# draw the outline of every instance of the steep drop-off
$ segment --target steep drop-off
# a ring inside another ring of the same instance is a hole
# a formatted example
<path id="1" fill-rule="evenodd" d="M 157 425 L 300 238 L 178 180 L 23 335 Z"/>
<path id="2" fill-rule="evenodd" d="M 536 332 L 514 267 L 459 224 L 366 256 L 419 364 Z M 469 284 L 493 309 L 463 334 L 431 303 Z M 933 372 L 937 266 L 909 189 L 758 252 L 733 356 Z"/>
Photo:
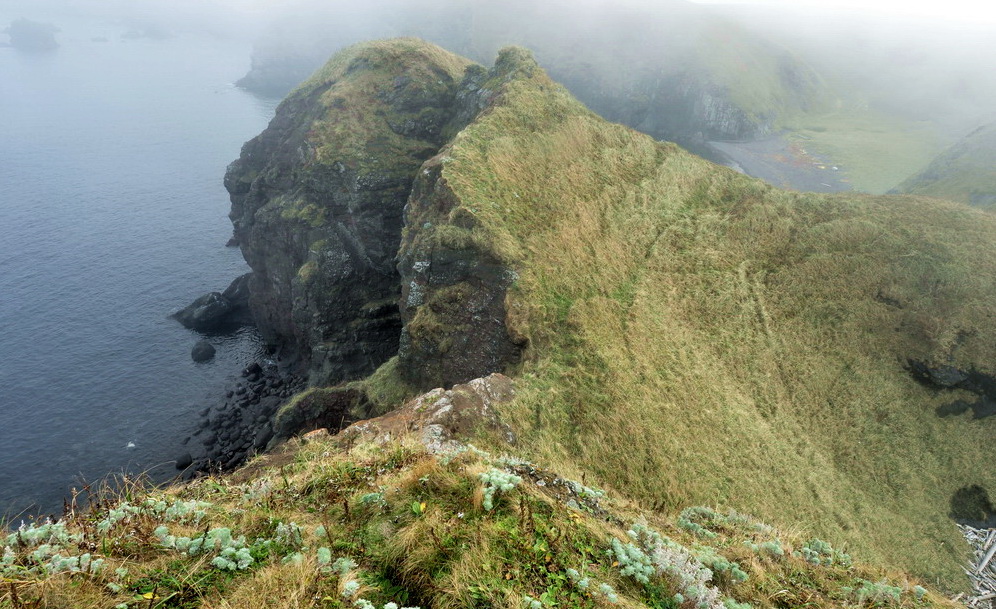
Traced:
<path id="1" fill-rule="evenodd" d="M 991 123 L 974 130 L 931 162 L 925 169 L 905 181 L 896 188 L 900 192 L 933 196 L 962 202 L 985 209 L 996 211 L 996 123 Z"/>
<path id="2" fill-rule="evenodd" d="M 385 282 L 384 298 L 399 299 L 398 356 L 373 375 L 379 388 L 395 382 L 425 387 L 448 385 L 501 369 L 518 377 L 517 398 L 500 408 L 526 456 L 608 485 L 636 501 L 668 512 L 707 502 L 749 511 L 781 526 L 801 527 L 851 548 L 863 559 L 905 569 L 960 588 L 965 546 L 949 516 L 960 489 L 976 487 L 992 494 L 996 480 L 992 467 L 995 417 L 977 417 L 948 408 L 956 401 L 988 403 L 995 371 L 996 217 L 961 205 L 924 198 L 808 194 L 783 192 L 596 116 L 547 76 L 524 50 L 504 50 L 490 73 L 476 66 L 453 78 L 453 104 L 446 112 L 466 128 L 452 129 L 448 144 L 431 152 L 413 177 L 392 287 Z M 296 219 L 263 241 L 262 225 L 247 221 L 237 230 L 276 252 L 320 228 Z M 340 314 L 339 297 L 301 301 L 294 321 Z M 406 41 L 374 44 L 373 50 L 413 45 L 417 53 L 394 57 L 414 72 L 438 51 Z M 252 303 L 280 302 L 279 283 L 260 278 Z M 393 90 L 397 72 L 390 79 L 372 79 L 369 100 Z M 336 111 L 343 117 L 364 113 L 347 99 Z M 930 380 L 954 375 L 963 380 L 946 385 Z M 309 335 L 286 332 L 300 345 Z M 287 160 L 288 176 L 300 167 Z"/>
<path id="3" fill-rule="evenodd" d="M 400 289 L 394 261 L 401 233 L 403 208 L 419 165 L 435 153 L 445 141 L 444 129 L 456 116 L 456 94 L 469 61 L 412 39 L 357 46 L 341 53 L 296 90 L 279 107 L 267 130 L 244 146 L 241 157 L 229 166 L 224 182 L 231 195 L 235 238 L 252 270 L 250 305 L 264 339 L 304 364 L 317 384 L 363 377 L 397 352 L 401 324 L 397 304 Z"/>

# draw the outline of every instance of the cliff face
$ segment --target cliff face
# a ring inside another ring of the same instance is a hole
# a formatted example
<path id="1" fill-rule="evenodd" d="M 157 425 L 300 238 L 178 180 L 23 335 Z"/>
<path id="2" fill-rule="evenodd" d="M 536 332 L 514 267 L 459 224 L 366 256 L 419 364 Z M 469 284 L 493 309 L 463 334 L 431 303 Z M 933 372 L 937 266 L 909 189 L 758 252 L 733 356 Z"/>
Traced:
<path id="1" fill-rule="evenodd" d="M 406 382 L 420 388 L 448 386 L 504 369 L 516 361 L 526 342 L 522 336 L 513 336 L 507 326 L 505 302 L 507 290 L 517 277 L 513 268 L 472 235 L 477 223 L 463 200 L 456 196 L 442 173 L 448 159 L 449 146 L 424 164 L 414 185 L 405 216 L 405 230 L 398 256 L 398 267 L 401 277 L 401 313 L 404 324 L 400 340 L 399 371 Z M 515 79 L 526 78 L 537 67 L 528 54 L 511 48 L 500 55 L 494 68 L 488 72 L 477 70 L 468 75 L 460 96 L 460 113 L 464 116 L 474 115 L 486 106 L 496 92 Z"/>
<path id="2" fill-rule="evenodd" d="M 412 39 L 358 45 L 341 53 L 294 92 L 279 107 L 267 130 L 246 144 L 239 159 L 230 165 L 224 181 L 232 200 L 231 218 L 242 253 L 253 270 L 250 305 L 264 339 L 309 368 L 313 383 L 321 384 L 364 376 L 397 352 L 401 322 L 398 310 L 399 283 L 394 263 L 402 228 L 402 211 L 419 165 L 443 145 L 445 128 L 455 116 L 455 97 L 468 61 Z"/>

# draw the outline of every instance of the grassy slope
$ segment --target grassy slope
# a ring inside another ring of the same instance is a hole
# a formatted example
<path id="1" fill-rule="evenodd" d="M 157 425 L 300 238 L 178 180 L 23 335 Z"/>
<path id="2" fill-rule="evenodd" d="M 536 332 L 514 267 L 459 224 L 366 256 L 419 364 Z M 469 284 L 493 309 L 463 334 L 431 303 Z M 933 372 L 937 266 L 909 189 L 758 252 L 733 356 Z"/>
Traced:
<path id="1" fill-rule="evenodd" d="M 253 609 L 266 607 L 340 609 L 362 606 L 360 598 L 379 608 L 390 602 L 427 608 L 487 607 L 530 609 L 529 596 L 541 606 L 580 609 L 638 608 L 679 609 L 673 597 L 679 588 L 692 595 L 671 576 L 653 577 L 644 586 L 622 573 L 621 558 L 607 554 L 613 539 L 632 542 L 625 530 L 637 521 L 659 532 L 711 567 L 718 598 L 709 604 L 710 609 L 725 609 L 718 601 L 726 596 L 759 608 L 807 605 L 814 608 L 885 605 L 901 609 L 949 608 L 956 605 L 897 574 L 850 564 L 847 558 L 824 547 L 818 564 L 799 555 L 811 541 L 741 515 L 698 510 L 677 525 L 652 514 L 642 515 L 625 501 L 527 464 L 474 450 L 437 456 L 404 437 L 382 444 L 329 440 L 297 442 L 225 478 L 208 478 L 160 493 L 133 487 L 94 510 L 70 515 L 63 533 L 51 532 L 42 539 L 27 529 L 6 556 L 29 568 L 32 552 L 77 556 L 86 551 L 105 562 L 97 572 L 39 577 L 25 570 L 14 576 L 0 574 L 0 606 L 4 609 L 45 608 Z M 222 538 L 209 551 L 198 553 L 175 550 L 179 537 L 194 538 L 224 527 L 234 540 L 242 537 L 251 559 L 242 569 L 226 570 L 212 565 L 230 543 Z M 482 474 L 498 469 L 522 475 L 512 488 L 496 493 L 491 508 L 486 507 Z M 589 581 L 581 584 L 567 572 L 570 568 Z M 611 586 L 612 598 L 603 591 L 602 584 Z M 334 559 L 353 561 L 339 568 Z"/>
<path id="2" fill-rule="evenodd" d="M 697 42 L 694 60 L 700 63 L 715 82 L 728 91 L 732 101 L 750 115 L 781 119 L 775 125 L 793 115 L 807 115 L 828 110 L 832 105 L 833 93 L 818 73 L 791 52 L 750 33 L 732 21 L 714 17 Z"/>
<path id="3" fill-rule="evenodd" d="M 924 170 L 903 182 L 898 188 L 902 192 L 940 197 L 969 204 L 973 195 L 986 195 L 996 198 L 996 125 L 990 124 L 974 131 L 933 160 Z M 991 203 L 989 208 L 996 208 Z"/>
<path id="4" fill-rule="evenodd" d="M 672 510 L 699 502 L 746 508 L 785 526 L 802 526 L 854 548 L 860 556 L 927 575 L 955 588 L 964 585 L 959 564 L 966 550 L 947 515 L 950 494 L 966 483 L 994 487 L 991 438 L 996 420 L 938 419 L 932 410 L 945 399 L 915 383 L 902 367 L 908 356 L 991 370 L 996 358 L 991 301 L 996 281 L 995 218 L 963 207 L 912 197 L 828 196 L 782 192 L 593 116 L 538 70 L 531 79 L 510 84 L 499 104 L 455 139 L 443 177 L 481 223 L 474 235 L 514 265 L 522 277 L 507 302 L 511 321 L 532 343 L 520 372 L 523 389 L 511 412 L 529 454 L 569 471 L 585 471 L 646 504 Z"/>

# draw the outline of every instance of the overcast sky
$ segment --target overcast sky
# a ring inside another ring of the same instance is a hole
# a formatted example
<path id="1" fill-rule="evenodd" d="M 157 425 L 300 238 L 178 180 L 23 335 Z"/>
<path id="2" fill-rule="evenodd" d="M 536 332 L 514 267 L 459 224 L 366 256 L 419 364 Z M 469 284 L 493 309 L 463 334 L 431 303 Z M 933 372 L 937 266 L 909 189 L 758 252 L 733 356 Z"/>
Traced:
<path id="1" fill-rule="evenodd" d="M 782 6 L 797 10 L 808 8 L 824 9 L 833 8 L 845 9 L 872 14 L 904 16 L 921 19 L 941 20 L 972 25 L 996 25 L 996 3 L 991 0 L 690 0 L 702 4 L 734 4 Z"/>

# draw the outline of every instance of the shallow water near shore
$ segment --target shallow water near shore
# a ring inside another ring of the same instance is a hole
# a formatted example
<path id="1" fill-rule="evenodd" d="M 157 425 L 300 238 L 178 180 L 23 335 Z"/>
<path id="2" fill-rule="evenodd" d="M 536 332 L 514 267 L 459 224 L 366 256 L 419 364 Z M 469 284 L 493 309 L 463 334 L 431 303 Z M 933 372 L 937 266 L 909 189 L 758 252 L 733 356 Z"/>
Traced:
<path id="1" fill-rule="evenodd" d="M 60 23 L 59 50 L 38 56 L 0 47 L 0 202 L 0 437 L 0 521 L 34 513 L 59 513 L 68 489 L 115 472 L 148 472 L 159 481 L 176 475 L 172 462 L 206 404 L 220 398 L 228 377 L 261 355 L 259 337 L 249 328 L 224 337 L 208 337 L 217 349 L 215 360 L 195 365 L 189 351 L 200 337 L 166 316 L 206 292 L 225 289 L 229 281 L 248 270 L 237 248 L 223 247 L 230 234 L 227 194 L 221 183 L 227 163 L 237 158 L 242 143 L 264 129 L 276 104 L 255 98 L 231 85 L 249 66 L 249 46 L 233 42 L 182 34 L 163 40 L 125 39 L 119 26 L 91 23 Z M 1 24 L 21 15 L 0 15 Z"/>

